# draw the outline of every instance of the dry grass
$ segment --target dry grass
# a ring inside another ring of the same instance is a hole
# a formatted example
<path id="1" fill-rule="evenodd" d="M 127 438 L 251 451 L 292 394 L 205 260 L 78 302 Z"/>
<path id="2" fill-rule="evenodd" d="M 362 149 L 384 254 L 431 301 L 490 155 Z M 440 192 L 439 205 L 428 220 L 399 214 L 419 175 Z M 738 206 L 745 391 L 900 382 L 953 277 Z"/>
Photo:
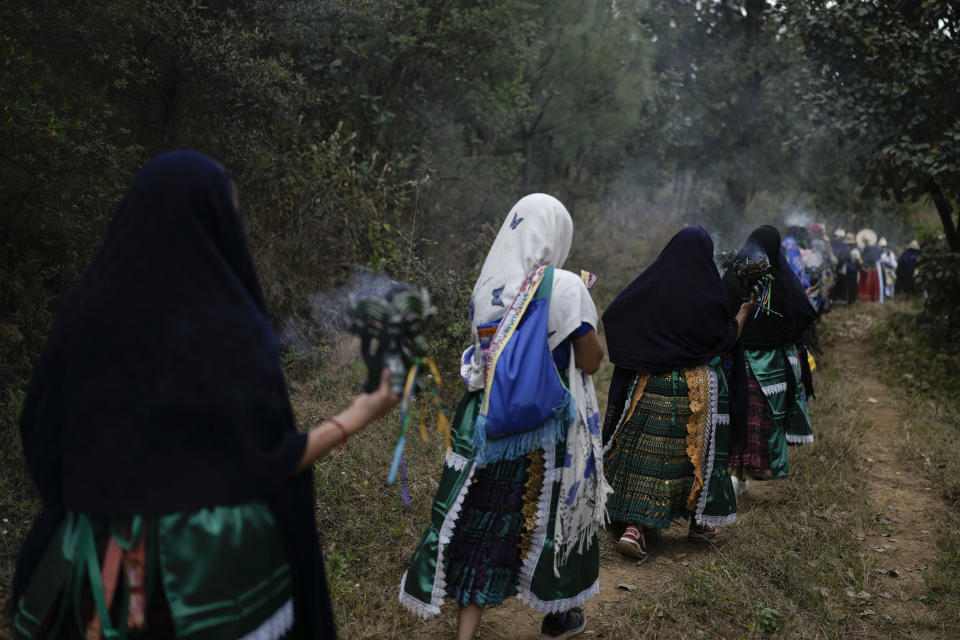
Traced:
<path id="1" fill-rule="evenodd" d="M 887 308 L 884 319 L 870 332 L 875 354 L 884 365 L 883 374 L 886 383 L 896 391 L 894 396 L 901 415 L 907 416 L 899 428 L 904 450 L 914 463 L 914 469 L 928 477 L 952 507 L 939 515 L 941 519 L 940 533 L 937 540 L 938 562 L 924 576 L 929 590 L 926 601 L 939 610 L 942 624 L 960 627 L 960 505 L 960 408 L 960 398 L 957 394 L 957 372 L 960 367 L 960 353 L 945 351 L 926 342 L 915 306 L 902 301 Z"/>
<path id="2" fill-rule="evenodd" d="M 40 508 L 38 497 L 25 469 L 17 424 L 23 397 L 18 394 L 0 400 L 0 637 L 5 638 L 11 634 L 9 622 L 3 614 L 14 572 L 16 559 L 20 546 Z"/>
<path id="3" fill-rule="evenodd" d="M 399 482 L 389 487 L 385 482 L 399 432 L 399 412 L 395 411 L 372 425 L 315 465 L 318 526 L 322 537 L 329 581 L 341 636 L 347 638 L 413 637 L 407 634 L 420 620 L 408 614 L 397 602 L 400 578 L 428 519 L 431 504 L 443 462 L 446 441 L 431 429 L 429 441 L 424 442 L 415 429 L 409 435 L 405 451 L 408 465 L 408 485 L 411 501 L 410 509 L 402 507 Z M 357 360 L 358 348 L 354 340 L 344 339 L 330 352 L 325 371 L 317 372 L 296 382 L 293 397 L 296 412 L 303 427 L 308 427 L 339 411 L 348 404 L 365 379 L 366 370 Z M 450 391 L 457 390 L 458 380 L 448 374 L 445 386 L 446 406 L 453 407 Z"/>
<path id="4" fill-rule="evenodd" d="M 866 555 L 858 538 L 873 516 L 863 497 L 863 478 L 855 448 L 866 427 L 854 409 L 851 385 L 838 377 L 828 356 L 817 371 L 817 399 L 810 403 L 817 441 L 814 445 L 790 448 L 791 476 L 764 487 L 762 499 L 744 502 L 736 525 L 727 529 L 727 536 L 713 554 L 692 563 L 685 571 L 677 572 L 660 593 L 654 593 L 626 611 L 612 638 L 702 638 L 818 637 L 831 638 L 855 635 L 859 630 L 862 605 L 844 596 L 846 589 L 869 590 L 875 561 Z"/>
<path id="5" fill-rule="evenodd" d="M 855 410 L 850 382 L 840 379 L 828 356 L 817 371 L 818 395 L 811 408 L 817 440 L 813 446 L 791 448 L 792 476 L 773 485 L 763 498 L 749 504 L 716 553 L 677 572 L 658 593 L 649 593 L 639 605 L 622 607 L 604 638 L 653 637 L 765 637 L 773 633 L 781 637 L 840 637 L 860 632 L 862 603 L 845 597 L 845 590 L 870 590 L 875 560 L 866 555 L 858 538 L 875 514 L 865 505 L 862 470 L 855 447 L 866 426 Z M 442 446 L 437 437 L 425 444 L 414 438 L 408 445 L 412 510 L 401 508 L 397 488 L 383 485 L 396 435 L 396 423 L 373 426 L 344 449 L 318 464 L 318 510 L 341 633 L 346 638 L 412 637 L 417 621 L 395 602 L 399 579 L 427 520 L 430 503 L 442 465 Z M 324 404 L 303 403 L 303 393 L 297 394 L 299 414 L 318 418 L 339 406 L 326 392 Z M 604 395 L 611 368 L 607 365 L 598 376 L 598 390 Z M 348 401 L 349 376 L 344 376 L 340 404 Z M 602 556 L 613 555 L 612 544 L 604 537 Z M 354 381 L 361 373 L 353 369 Z"/>
<path id="6" fill-rule="evenodd" d="M 829 349 L 816 373 L 817 399 L 810 403 L 817 443 L 790 449 L 791 477 L 772 483 L 744 505 L 739 520 L 713 552 L 674 572 L 658 591 L 619 607 L 607 618 L 604 639 L 653 638 L 832 638 L 906 634 L 907 629 L 891 629 L 860 617 L 866 603 L 845 596 L 846 590 L 877 592 L 875 555 L 868 555 L 859 539 L 875 517 L 865 499 L 863 466 L 856 447 L 867 426 L 857 410 L 858 390 L 851 380 L 842 378 Z M 396 602 L 399 579 L 424 528 L 442 467 L 444 443 L 435 433 L 426 443 L 413 433 L 407 444 L 411 509 L 402 507 L 398 486 L 384 485 L 399 427 L 396 413 L 371 426 L 315 466 L 317 513 L 341 638 L 416 638 L 419 621 Z M 912 416 L 903 426 L 905 445 L 920 467 L 949 495 L 956 495 L 950 484 L 959 476 L 957 414 L 948 412 L 934 394 L 903 395 L 903 410 Z M 302 428 L 310 426 L 345 407 L 361 385 L 365 372 L 356 359 L 353 341 L 345 340 L 327 350 L 323 368 L 300 370 L 291 384 L 296 412 Z M 9 518 L 11 526 L 0 540 L 0 595 L 9 583 L 15 552 L 38 505 L 19 467 L 18 446 L 5 441 L 0 468 L 0 518 Z M 955 513 L 945 513 L 939 565 L 927 575 L 931 602 L 942 614 L 942 628 L 958 628 L 957 595 L 960 591 L 960 554 Z M 454 374 L 447 372 L 445 405 L 452 409 L 461 387 Z M 824 339 L 829 347 L 832 329 L 853 316 L 840 309 L 826 323 Z M 602 406 L 611 368 L 607 364 L 596 379 Z M 606 559 L 615 553 L 604 535 L 601 553 Z M 921 376 L 923 358 L 919 353 L 913 375 Z M 443 617 L 453 620 L 452 607 Z"/>

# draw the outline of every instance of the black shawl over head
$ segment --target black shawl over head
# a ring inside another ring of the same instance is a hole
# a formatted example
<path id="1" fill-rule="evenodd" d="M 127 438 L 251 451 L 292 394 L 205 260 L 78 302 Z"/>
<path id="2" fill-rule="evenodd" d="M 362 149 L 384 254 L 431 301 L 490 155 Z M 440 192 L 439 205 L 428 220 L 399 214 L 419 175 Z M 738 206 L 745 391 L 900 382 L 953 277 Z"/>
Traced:
<path id="1" fill-rule="evenodd" d="M 18 562 L 13 601 L 26 585 L 64 510 L 111 515 L 158 515 L 266 499 L 284 538 L 294 577 L 298 637 L 333 637 L 333 628 L 315 525 L 311 473 L 291 475 L 304 452 L 306 436 L 296 431 L 274 335 L 226 173 L 218 163 L 196 152 L 163 153 L 146 164 L 121 202 L 99 252 L 82 278 L 63 299 L 28 391 L 21 420 L 21 433 L 28 469 L 43 498 L 44 510 L 25 542 Z"/>
<path id="2" fill-rule="evenodd" d="M 773 277 L 771 308 L 781 315 L 767 314 L 761 311 L 757 317 L 748 319 L 742 333 L 742 342 L 746 349 L 771 349 L 798 342 L 803 334 L 816 318 L 816 311 L 809 302 L 804 288 L 790 267 L 781 249 L 780 233 L 773 226 L 765 225 L 753 231 L 737 254 L 738 258 L 761 257 L 765 255 L 769 260 Z M 723 276 L 723 283 L 732 309 L 747 297 L 731 267 Z"/>
<path id="3" fill-rule="evenodd" d="M 741 333 L 741 339 L 734 365 L 731 386 L 736 388 L 731 395 L 731 424 L 732 434 L 745 433 L 747 406 L 747 379 L 745 354 L 742 349 L 776 349 L 801 341 L 801 337 L 816 319 L 816 312 L 811 304 L 801 283 L 790 267 L 782 250 L 779 231 L 769 225 L 763 225 L 752 232 L 737 254 L 737 259 L 768 257 L 773 277 L 771 308 L 783 316 L 761 312 L 755 317 L 749 317 Z M 731 306 L 740 304 L 748 295 L 742 288 L 732 268 L 724 274 L 722 281 Z M 787 396 L 793 397 L 796 381 L 792 375 L 787 375 Z M 732 438 L 731 451 L 735 446 Z"/>
<path id="4" fill-rule="evenodd" d="M 603 313 L 602 319 L 610 360 L 616 366 L 610 388 L 603 438 L 608 439 L 619 420 L 627 400 L 628 386 L 636 371 L 665 372 L 701 365 L 733 348 L 737 340 L 737 324 L 728 306 L 721 280 L 713 259 L 713 241 L 701 227 L 687 227 L 678 232 L 669 242 L 654 262 L 621 292 Z"/>
<path id="5" fill-rule="evenodd" d="M 919 250 L 908 247 L 900 256 L 896 270 L 897 281 L 896 284 L 896 291 L 911 294 L 913 293 L 913 280 L 915 272 L 915 265 L 920 254 Z"/>

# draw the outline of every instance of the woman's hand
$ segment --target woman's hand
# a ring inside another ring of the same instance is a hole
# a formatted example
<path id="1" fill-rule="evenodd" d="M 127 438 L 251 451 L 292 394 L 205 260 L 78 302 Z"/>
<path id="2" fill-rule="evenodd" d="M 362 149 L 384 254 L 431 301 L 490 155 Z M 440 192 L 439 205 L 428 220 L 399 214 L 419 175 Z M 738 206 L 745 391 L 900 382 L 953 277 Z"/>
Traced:
<path id="1" fill-rule="evenodd" d="M 357 408 L 370 414 L 369 420 L 373 420 L 398 404 L 401 400 L 400 396 L 393 394 L 390 389 L 391 383 L 389 369 L 384 368 L 381 374 L 380 386 L 373 392 L 360 394 L 352 401 L 351 408 Z"/>
<path id="2" fill-rule="evenodd" d="M 750 299 L 742 304 L 736 316 L 736 321 L 738 325 L 738 339 L 747 320 L 755 311 L 758 308 L 759 304 L 752 295 Z"/>
<path id="3" fill-rule="evenodd" d="M 381 375 L 380 386 L 373 393 L 362 393 L 356 396 L 348 409 L 312 428 L 307 435 L 307 441 L 304 453 L 294 472 L 301 471 L 326 454 L 337 445 L 346 441 L 349 437 L 363 429 L 372 421 L 399 403 L 400 397 L 390 391 L 390 370 L 384 369 Z"/>

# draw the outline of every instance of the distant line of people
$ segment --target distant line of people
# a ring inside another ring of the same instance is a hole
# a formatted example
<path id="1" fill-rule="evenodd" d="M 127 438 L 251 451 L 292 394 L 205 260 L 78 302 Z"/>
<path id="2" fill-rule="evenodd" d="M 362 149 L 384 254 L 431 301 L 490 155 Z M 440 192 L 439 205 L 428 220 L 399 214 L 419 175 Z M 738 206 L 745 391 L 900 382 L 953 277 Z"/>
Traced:
<path id="1" fill-rule="evenodd" d="M 836 280 L 829 297 L 832 303 L 851 304 L 858 302 L 882 302 L 886 299 L 891 299 L 897 294 L 911 295 L 914 291 L 913 284 L 920 247 L 916 240 L 911 240 L 898 259 L 885 238 L 881 237 L 878 242 L 875 232 L 865 228 L 855 235 L 839 227 L 834 233 L 834 238 L 830 243 L 830 252 L 836 265 Z"/>
<path id="2" fill-rule="evenodd" d="M 835 282 L 848 300 L 871 263 L 901 271 L 916 255 L 891 263 L 882 252 L 831 251 L 820 226 L 781 233 L 768 224 L 752 231 L 737 253 L 737 261 L 764 265 L 763 290 L 747 285 L 734 266 L 719 272 L 710 235 L 698 226 L 678 231 L 652 263 L 599 315 L 588 289 L 596 276 L 562 270 L 573 243 L 573 220 L 563 204 L 547 194 L 531 194 L 515 204 L 504 219 L 475 283 L 468 310 L 472 339 L 459 364 L 466 390 L 457 410 L 429 521 L 401 580 L 399 602 L 422 617 L 436 616 L 447 599 L 458 604 L 457 638 L 473 639 L 484 610 L 514 595 L 543 614 L 541 639 L 569 638 L 586 628 L 582 605 L 599 592 L 598 532 L 614 521 L 619 552 L 640 563 L 649 557 L 646 535 L 682 518 L 690 541 L 709 542 L 737 518 L 737 498 L 751 480 L 789 474 L 788 445 L 814 442 L 806 400 L 814 396 L 807 347 L 815 348 L 815 319 L 830 304 L 829 285 Z M 159 156 L 144 166 L 114 217 L 99 255 L 62 303 L 24 404 L 21 431 L 27 466 L 45 505 L 19 555 L 13 597 L 16 639 L 184 638 L 266 640 L 336 636 L 314 518 L 311 464 L 397 403 L 385 371 L 375 392 L 356 396 L 349 408 L 298 434 L 265 304 L 238 216 L 235 193 L 222 167 L 199 153 L 177 152 Z M 603 413 L 592 380 L 604 356 L 600 321 L 614 371 Z"/>

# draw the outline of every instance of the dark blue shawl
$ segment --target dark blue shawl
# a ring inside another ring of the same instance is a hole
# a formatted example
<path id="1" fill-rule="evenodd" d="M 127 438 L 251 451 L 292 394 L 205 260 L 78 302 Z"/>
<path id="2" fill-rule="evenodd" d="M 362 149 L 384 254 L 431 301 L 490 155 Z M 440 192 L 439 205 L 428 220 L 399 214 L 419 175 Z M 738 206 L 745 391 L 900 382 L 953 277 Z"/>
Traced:
<path id="1" fill-rule="evenodd" d="M 305 449 L 305 434 L 297 434 L 279 359 L 278 348 L 225 170 L 212 159 L 194 152 L 172 152 L 156 157 L 144 166 L 116 211 L 100 251 L 82 278 L 63 299 L 28 391 L 21 420 L 21 433 L 28 469 L 42 496 L 45 510 L 23 546 L 14 593 L 24 587 L 63 510 L 115 515 L 157 515 L 265 499 L 273 511 L 291 559 L 297 598 L 295 614 L 303 637 L 332 637 L 333 630 L 315 527 L 311 473 L 291 476 Z"/>
<path id="2" fill-rule="evenodd" d="M 728 307 L 725 291 L 713 259 L 713 241 L 701 227 L 687 227 L 678 232 L 668 243 L 654 262 L 626 287 L 605 310 L 602 319 L 610 361 L 616 366 L 608 397 L 608 407 L 604 427 L 605 439 L 609 437 L 626 402 L 629 383 L 636 371 L 665 372 L 702 365 L 734 348 L 737 340 L 736 310 Z"/>

